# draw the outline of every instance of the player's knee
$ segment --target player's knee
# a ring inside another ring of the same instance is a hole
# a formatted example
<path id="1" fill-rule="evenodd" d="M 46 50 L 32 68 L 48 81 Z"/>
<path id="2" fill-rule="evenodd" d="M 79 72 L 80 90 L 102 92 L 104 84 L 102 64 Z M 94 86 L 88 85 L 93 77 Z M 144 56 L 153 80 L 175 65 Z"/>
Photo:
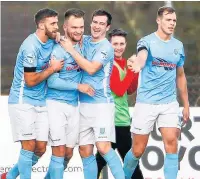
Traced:
<path id="1" fill-rule="evenodd" d="M 59 157 L 64 157 L 65 155 L 65 146 L 55 146 L 53 147 L 52 148 L 52 154 Z"/>
<path id="2" fill-rule="evenodd" d="M 111 147 L 111 146 L 110 142 L 98 142 L 96 146 L 97 146 L 97 149 L 101 155 L 104 155 L 110 151 Z"/>
<path id="3" fill-rule="evenodd" d="M 93 145 L 92 147 L 88 146 L 79 146 L 79 152 L 81 157 L 84 158 L 88 157 L 93 154 Z"/>
<path id="4" fill-rule="evenodd" d="M 143 154 L 145 149 L 143 148 L 145 147 L 140 146 L 142 147 L 136 147 L 132 148 L 132 152 L 136 158 L 140 158 Z"/>
<path id="5" fill-rule="evenodd" d="M 36 155 L 41 157 L 46 151 L 46 143 L 36 143 L 35 152 Z"/>
<path id="6" fill-rule="evenodd" d="M 72 148 L 68 149 L 70 148 L 66 148 L 65 151 L 65 158 L 69 160 L 72 158 L 73 154 L 73 149 Z"/>
<path id="7" fill-rule="evenodd" d="M 20 142 L 22 143 L 22 147 L 25 151 L 26 150 L 34 152 L 36 145 L 36 144 L 35 140 L 27 140 L 29 141 L 24 141 Z"/>
<path id="8" fill-rule="evenodd" d="M 169 139 L 165 141 L 165 146 L 166 152 L 176 152 L 178 144 L 178 140 L 175 138 L 171 139 Z"/>

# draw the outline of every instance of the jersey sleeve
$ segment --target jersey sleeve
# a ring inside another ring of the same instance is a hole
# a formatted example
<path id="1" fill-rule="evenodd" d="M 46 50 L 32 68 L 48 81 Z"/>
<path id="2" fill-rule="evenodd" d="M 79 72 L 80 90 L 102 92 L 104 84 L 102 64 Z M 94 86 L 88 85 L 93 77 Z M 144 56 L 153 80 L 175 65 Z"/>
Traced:
<path id="1" fill-rule="evenodd" d="M 100 62 L 104 67 L 109 61 L 114 60 L 114 49 L 111 47 L 104 46 L 102 47 L 97 51 L 92 60 L 92 61 L 96 61 Z"/>
<path id="2" fill-rule="evenodd" d="M 82 44 L 81 51 L 82 49 L 82 54 L 85 58 L 87 55 L 87 51 L 91 37 L 92 36 L 84 35 L 83 36 Z"/>
<path id="3" fill-rule="evenodd" d="M 185 56 L 183 44 L 182 47 L 180 51 L 180 59 L 178 63 L 177 62 L 177 67 L 182 67 L 184 64 L 185 60 Z"/>
<path id="4" fill-rule="evenodd" d="M 145 49 L 148 51 L 149 51 L 149 43 L 146 38 L 143 38 L 139 40 L 137 44 L 137 53 L 142 50 Z"/>
<path id="5" fill-rule="evenodd" d="M 23 59 L 24 57 L 23 62 L 23 66 L 26 67 L 30 68 L 38 66 L 37 65 L 37 55 L 36 50 L 33 49 L 35 48 L 29 49 L 28 48 L 24 50 L 23 53 Z"/>
<path id="6" fill-rule="evenodd" d="M 51 88 L 59 90 L 77 90 L 78 88 L 78 83 L 73 82 L 68 80 L 68 81 L 64 79 L 62 79 L 59 77 L 59 73 L 55 73 L 51 75 L 47 80 L 47 84 L 49 88 Z"/>

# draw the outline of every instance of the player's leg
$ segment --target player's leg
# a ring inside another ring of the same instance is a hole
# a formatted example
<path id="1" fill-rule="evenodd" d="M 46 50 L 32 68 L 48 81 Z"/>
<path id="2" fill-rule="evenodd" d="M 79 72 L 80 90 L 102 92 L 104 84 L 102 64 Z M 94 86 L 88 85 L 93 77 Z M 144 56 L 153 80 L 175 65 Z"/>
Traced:
<path id="1" fill-rule="evenodd" d="M 97 164 L 98 170 L 98 179 L 100 176 L 100 174 L 102 170 L 106 165 L 106 162 L 99 152 L 97 150 L 96 157 Z"/>
<path id="2" fill-rule="evenodd" d="M 132 141 L 132 148 L 127 152 L 125 157 L 124 160 L 124 166 L 125 178 L 127 179 L 131 179 L 132 176 L 135 171 L 136 167 L 137 168 L 139 160 L 143 154 L 146 148 L 149 136 L 149 134 L 144 135 L 138 134 L 134 134 L 134 133 L 132 134 L 134 139 Z"/>
<path id="3" fill-rule="evenodd" d="M 48 124 L 48 120 L 46 107 L 34 107 L 36 112 L 35 126 L 36 136 L 35 150 L 32 159 L 32 166 L 36 164 L 41 156 L 45 153 L 46 149 L 47 142 L 48 138 L 48 128 L 49 130 Z M 18 164 L 16 164 L 10 171 L 7 177 L 10 175 L 14 178 L 16 178 L 19 174 Z"/>
<path id="4" fill-rule="evenodd" d="M 99 141 L 97 142 L 96 143 L 97 149 L 102 157 L 103 157 L 110 169 L 115 179 L 121 179 L 125 178 L 124 175 L 123 168 L 122 170 L 122 165 L 119 158 L 114 149 L 111 148 L 111 143 L 107 141 L 108 142 Z"/>
<path id="5" fill-rule="evenodd" d="M 66 134 L 66 128 L 67 122 L 65 114 L 63 111 L 64 106 L 63 108 L 64 103 L 62 103 L 52 100 L 47 100 L 47 105 L 49 124 L 49 138 L 52 149 L 52 154 L 49 166 L 45 179 L 50 179 L 48 178 L 55 179 L 62 179 L 64 174 L 64 160 L 65 154 Z M 66 109 L 65 109 L 66 111 L 68 110 Z"/>
<path id="6" fill-rule="evenodd" d="M 6 178 L 11 179 L 16 178 L 19 174 L 20 172 L 20 177 L 23 178 L 27 177 L 31 177 L 32 158 L 33 158 L 35 147 L 35 142 L 36 134 L 34 122 L 37 116 L 36 112 L 33 106 L 26 104 L 19 104 L 15 105 L 10 105 L 8 106 L 10 119 L 11 119 L 11 124 L 13 131 L 14 142 L 15 141 L 21 141 L 22 147 L 19 158 L 17 163 L 8 173 L 6 177 Z"/>
<path id="7" fill-rule="evenodd" d="M 79 143 L 79 152 L 82 159 L 83 164 L 84 178 L 87 179 L 96 179 L 97 177 L 97 165 L 96 158 L 93 153 L 93 150 L 95 141 L 94 132 L 92 127 L 94 123 L 95 117 L 94 119 L 95 112 L 92 107 L 93 104 L 89 104 L 81 103 L 80 106 L 80 124 Z"/>
<path id="8" fill-rule="evenodd" d="M 163 140 L 165 148 L 166 154 L 164 162 L 164 171 L 165 179 L 175 179 L 177 178 L 178 168 L 178 150 L 177 152 L 178 145 L 178 141 L 177 134 L 179 129 L 175 128 L 160 128 L 161 133 Z"/>
<path id="9" fill-rule="evenodd" d="M 52 154 L 49 166 L 47 173 L 45 177 L 45 179 L 54 179 L 58 178 L 62 179 L 64 174 L 64 163 L 65 149 L 65 145 L 61 145 L 57 146 L 52 146 Z"/>
<path id="10" fill-rule="evenodd" d="M 68 109 L 65 114 L 65 115 L 69 117 L 67 117 L 66 136 L 66 144 L 65 153 L 64 166 L 64 170 L 66 169 L 69 162 L 73 155 L 73 151 L 75 146 L 76 146 L 78 140 L 80 125 L 80 117 L 79 106 L 75 107 L 71 105 L 66 104 L 66 108 Z"/>
<path id="11" fill-rule="evenodd" d="M 21 141 L 22 145 L 22 150 L 21 148 L 20 155 L 18 161 L 18 166 L 20 178 L 21 179 L 31 178 L 32 164 L 32 159 L 34 154 L 35 144 L 35 140 L 30 140 L 26 141 Z"/>
<path id="12" fill-rule="evenodd" d="M 86 145 L 80 145 L 79 148 L 79 152 L 82 159 L 83 164 L 84 176 L 85 179 L 96 179 L 97 177 L 97 165 L 96 158 L 93 153 L 93 151 L 94 145 L 90 144 Z"/>
<path id="13" fill-rule="evenodd" d="M 96 144 L 97 149 L 106 162 L 111 171 L 111 172 L 116 179 L 121 179 L 125 178 L 121 162 L 119 157 L 116 153 L 115 150 L 111 148 L 111 142 L 115 142 L 115 131 L 114 116 L 114 112 L 115 108 L 114 104 L 95 104 L 96 114 L 96 120 L 95 122 L 96 126 L 94 127 Z"/>
<path id="14" fill-rule="evenodd" d="M 71 159 L 73 155 L 73 153 L 74 147 L 65 147 L 65 152 L 64 165 L 64 171 L 68 166 L 68 164 Z"/>
<path id="15" fill-rule="evenodd" d="M 124 159 L 124 171 L 126 179 L 130 179 L 134 172 L 138 164 L 138 162 L 144 152 L 148 142 L 149 134 L 153 129 L 153 126 L 155 122 L 158 115 L 158 113 L 156 109 L 156 105 L 145 104 L 141 103 L 136 103 L 133 115 L 133 118 L 131 126 L 132 138 L 132 147 L 127 153 Z"/>
<path id="16" fill-rule="evenodd" d="M 116 142 L 118 151 L 123 161 L 124 161 L 125 156 L 126 154 L 130 149 L 132 144 L 132 140 L 130 130 L 130 126 L 118 126 L 120 127 L 116 127 Z M 133 179 L 135 178 L 139 179 L 143 179 L 143 176 L 141 171 L 139 165 L 137 165 L 133 174 L 131 178 Z"/>
<path id="17" fill-rule="evenodd" d="M 165 159 L 164 162 L 164 174 L 166 179 L 175 179 L 177 178 L 178 168 L 178 140 L 180 132 L 180 120 L 178 116 L 179 110 L 179 106 L 177 102 L 173 102 L 165 105 L 162 105 L 162 112 L 159 117 L 157 123 L 158 121 L 158 126 L 162 136 L 166 153 Z"/>
<path id="18" fill-rule="evenodd" d="M 36 144 L 34 153 L 33 157 L 33 161 L 32 165 L 35 165 L 38 161 L 41 156 L 46 152 L 46 148 L 48 139 L 49 131 L 49 122 L 48 118 L 47 107 L 45 106 L 43 107 L 36 107 L 37 114 L 36 123 L 35 121 L 36 135 Z"/>
<path id="19" fill-rule="evenodd" d="M 99 179 L 102 170 L 106 165 L 107 164 L 105 160 L 97 150 L 96 156 L 98 171 L 98 177 Z M 113 143 L 112 141 L 111 146 L 114 150 L 117 148 L 116 143 Z"/>

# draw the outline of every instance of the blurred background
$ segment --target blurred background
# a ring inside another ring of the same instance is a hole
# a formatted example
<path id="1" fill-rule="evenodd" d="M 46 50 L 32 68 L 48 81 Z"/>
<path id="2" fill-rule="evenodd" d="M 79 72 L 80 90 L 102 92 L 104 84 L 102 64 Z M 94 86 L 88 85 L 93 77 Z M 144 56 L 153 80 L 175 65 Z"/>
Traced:
<path id="1" fill-rule="evenodd" d="M 99 2 L 85 1 L 80 2 L 76 1 L 71 2 L 69 1 L 63 1 L 23 2 L 13 2 L 1 2 L 1 95 L 8 95 L 11 84 L 12 83 L 13 73 L 16 58 L 20 45 L 29 34 L 35 32 L 34 14 L 40 9 L 47 7 L 56 10 L 59 14 L 59 27 L 62 34 L 62 27 L 65 11 L 69 8 L 79 8 L 85 11 L 85 34 L 90 34 L 90 28 L 91 16 L 94 10 L 102 8 L 110 12 L 113 17 L 113 22 L 111 28 L 122 28 L 128 32 L 128 43 L 125 55 L 126 59 L 136 52 L 136 46 L 137 42 L 140 38 L 157 30 L 156 15 L 158 8 L 166 4 L 170 4 L 176 9 L 177 17 L 177 27 L 174 36 L 183 42 L 186 56 L 185 71 L 188 83 L 189 100 L 191 106 L 200 106 L 200 34 L 199 36 L 200 29 L 200 25 L 199 21 L 200 17 L 200 2 L 192 2 L 186 1 L 182 2 L 178 1 L 174 2 L 157 1 L 151 2 L 141 1 L 129 1 L 123 2 L 113 1 L 109 2 L 103 1 Z M 129 105 L 133 106 L 135 102 L 135 94 L 129 96 Z"/>

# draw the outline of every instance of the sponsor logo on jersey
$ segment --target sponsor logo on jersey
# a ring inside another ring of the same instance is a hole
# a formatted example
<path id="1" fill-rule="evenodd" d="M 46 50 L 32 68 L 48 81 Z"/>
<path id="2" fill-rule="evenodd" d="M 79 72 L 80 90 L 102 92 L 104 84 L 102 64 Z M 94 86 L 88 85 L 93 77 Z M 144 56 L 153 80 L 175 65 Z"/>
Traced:
<path id="1" fill-rule="evenodd" d="M 160 67 L 164 67 L 165 70 L 172 70 L 176 68 L 176 64 L 174 64 L 170 63 L 165 60 L 160 58 L 154 57 L 154 61 L 153 59 L 152 64 L 154 66 Z"/>

